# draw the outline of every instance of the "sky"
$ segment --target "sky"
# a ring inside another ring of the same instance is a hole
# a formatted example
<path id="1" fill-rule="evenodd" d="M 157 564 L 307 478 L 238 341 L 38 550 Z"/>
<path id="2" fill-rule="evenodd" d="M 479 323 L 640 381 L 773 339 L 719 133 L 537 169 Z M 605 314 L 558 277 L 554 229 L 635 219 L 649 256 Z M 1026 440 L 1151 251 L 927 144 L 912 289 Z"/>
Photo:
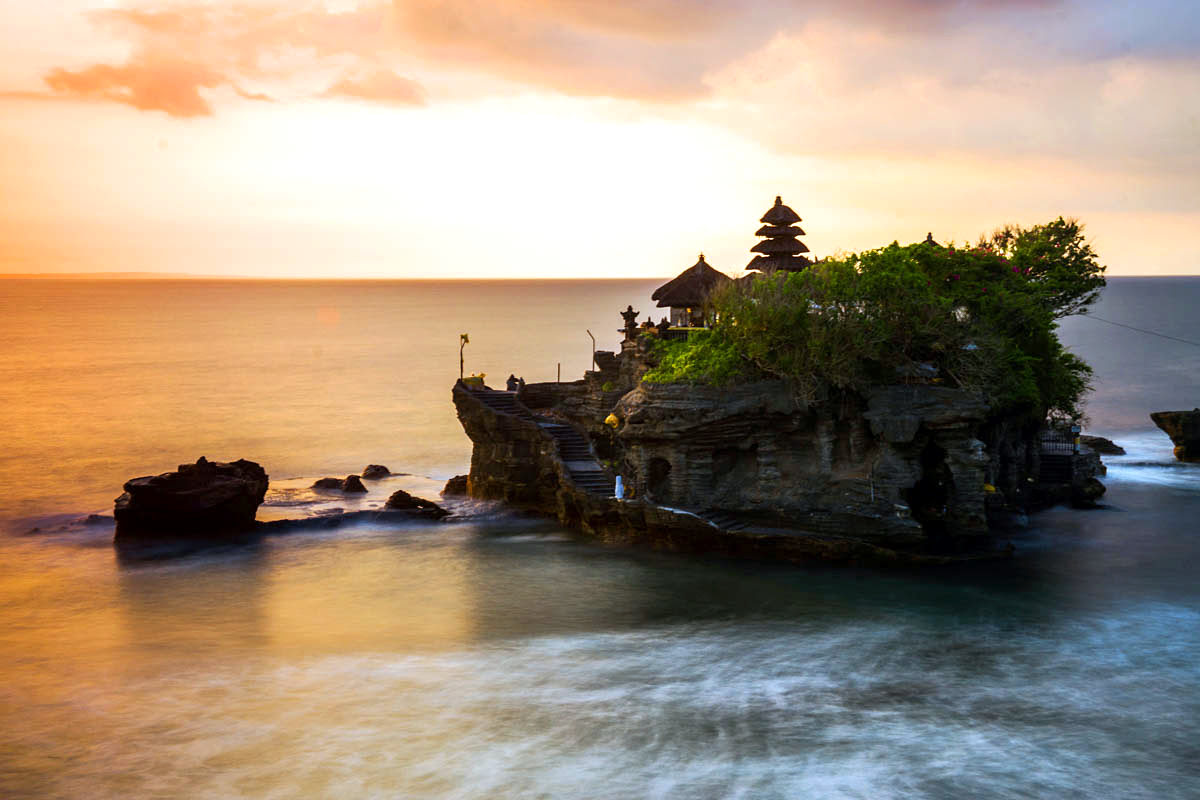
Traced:
<path id="1" fill-rule="evenodd" d="M 1183 0 L 684 0 L 182 0 L 0 1 L 0 273 L 152 271 L 278 277 L 474 278 L 670 277 L 695 262 L 698 253 L 730 275 L 743 274 L 759 219 L 778 194 L 803 217 L 804 239 L 816 256 L 921 240 L 969 242 L 1004 223 L 1035 224 L 1063 216 L 1080 218 L 1110 275 L 1200 274 L 1194 243 L 1200 220 L 1200 4 Z"/>

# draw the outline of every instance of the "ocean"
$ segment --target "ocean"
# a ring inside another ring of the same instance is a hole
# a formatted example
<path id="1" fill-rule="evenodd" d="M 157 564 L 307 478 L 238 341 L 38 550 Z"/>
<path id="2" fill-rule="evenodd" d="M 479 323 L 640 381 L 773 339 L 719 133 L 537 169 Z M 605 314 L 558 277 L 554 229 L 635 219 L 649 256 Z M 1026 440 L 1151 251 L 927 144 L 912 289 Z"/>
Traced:
<path id="1" fill-rule="evenodd" d="M 111 523 L 84 523 L 88 513 L 108 514 L 124 480 L 206 458 L 258 460 L 270 473 L 272 487 L 259 518 L 274 519 L 377 507 L 394 487 L 433 497 L 448 477 L 467 471 L 470 449 L 449 400 L 465 332 L 465 367 L 499 386 L 511 372 L 530 381 L 577 378 L 589 366 L 592 343 L 613 350 L 625 305 L 662 316 L 647 298 L 660 281 L 310 281 L 0 280 L 0 785 L 0 797 L 821 798 L 1195 798 L 1200 787 L 1200 465 L 1177 463 L 1147 413 L 1200 406 L 1200 346 L 1119 327 L 1114 322 L 1200 343 L 1200 278 L 1115 278 L 1089 317 L 1064 320 L 1062 339 L 1097 369 L 1087 429 L 1125 445 L 1128 455 L 1109 458 L 1104 509 L 1044 511 L 1016 536 L 1013 560 L 930 571 L 775 565 L 599 547 L 493 505 L 463 501 L 456 523 L 347 524 L 161 558 L 131 559 L 113 551 Z M 306 488 L 318 477 L 356 473 L 372 462 L 399 472 L 359 498 L 329 498 Z"/>

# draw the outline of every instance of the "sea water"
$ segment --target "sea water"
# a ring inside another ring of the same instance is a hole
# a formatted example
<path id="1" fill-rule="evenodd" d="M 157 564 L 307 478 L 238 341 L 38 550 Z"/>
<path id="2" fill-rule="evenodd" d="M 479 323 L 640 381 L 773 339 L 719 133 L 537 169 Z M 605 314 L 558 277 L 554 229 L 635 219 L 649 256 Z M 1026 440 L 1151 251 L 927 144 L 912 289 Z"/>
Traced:
<path id="1" fill-rule="evenodd" d="M 601 348 L 615 348 L 625 305 L 646 312 L 655 282 L 221 282 L 0 280 L 0 520 L 0 797 L 612 797 L 1021 797 L 1200 797 L 1200 468 L 1173 462 L 1170 441 L 1148 421 L 1148 411 L 1200 406 L 1200 348 L 1086 318 L 1064 321 L 1063 340 L 1098 368 L 1089 428 L 1123 443 L 1129 455 L 1110 458 L 1104 510 L 1055 509 L 1035 516 L 1010 562 L 931 571 L 773 565 L 604 548 L 577 541 L 551 523 L 514 516 L 488 504 L 464 503 L 455 523 L 357 524 L 303 530 L 171 557 L 130 559 L 112 549 L 110 523 L 83 524 L 87 513 L 108 512 L 123 480 L 198 458 L 259 460 L 273 476 L 264 519 L 376 507 L 393 487 L 433 496 L 446 477 L 466 471 L 470 451 L 448 398 L 465 332 L 464 366 L 498 386 L 511 372 L 530 380 L 574 379 L 590 364 L 591 330 Z M 1094 312 L 1098 317 L 1200 342 L 1200 279 L 1114 279 Z M 360 498 L 329 498 L 306 488 L 317 477 L 358 472 L 369 462 L 401 471 Z"/>

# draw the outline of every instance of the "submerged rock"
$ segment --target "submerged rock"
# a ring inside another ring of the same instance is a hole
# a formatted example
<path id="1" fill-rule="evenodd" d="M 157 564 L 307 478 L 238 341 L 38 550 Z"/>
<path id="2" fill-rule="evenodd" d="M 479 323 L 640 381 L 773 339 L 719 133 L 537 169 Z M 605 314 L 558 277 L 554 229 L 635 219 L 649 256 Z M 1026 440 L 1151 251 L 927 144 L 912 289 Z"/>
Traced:
<path id="1" fill-rule="evenodd" d="M 467 487 L 468 475 L 456 475 L 447 481 L 441 493 L 444 496 L 465 496 L 468 490 Z"/>
<path id="2" fill-rule="evenodd" d="M 361 473 L 362 478 L 370 480 L 379 480 L 388 477 L 392 474 L 388 467 L 376 464 L 370 464 Z"/>
<path id="3" fill-rule="evenodd" d="M 447 511 L 431 501 L 414 496 L 402 490 L 397 490 L 388 499 L 385 504 L 386 509 L 396 511 L 409 511 L 421 516 L 426 516 L 436 520 L 449 515 Z"/>
<path id="4" fill-rule="evenodd" d="M 131 479 L 124 484 L 124 493 L 115 500 L 116 536 L 172 535 L 182 533 L 216 533 L 244 531 L 254 527 L 257 508 L 263 502 L 270 478 L 259 464 L 243 459 L 233 462 L 211 462 L 202 456 L 195 464 L 180 465 L 177 471 Z"/>
<path id="5" fill-rule="evenodd" d="M 1126 450 L 1109 439 L 1103 437 L 1091 435 L 1081 435 L 1080 442 L 1096 453 L 1103 455 L 1126 455 Z"/>
<path id="6" fill-rule="evenodd" d="M 1151 420 L 1170 437 L 1175 446 L 1174 453 L 1179 461 L 1200 461 L 1200 407 L 1191 411 L 1167 411 L 1150 413 Z"/>
<path id="7" fill-rule="evenodd" d="M 362 483 L 361 478 L 357 475 L 350 475 L 343 479 L 328 477 L 318 479 L 312 486 L 312 488 L 322 490 L 333 490 L 351 493 L 364 493 L 368 491 Z"/>

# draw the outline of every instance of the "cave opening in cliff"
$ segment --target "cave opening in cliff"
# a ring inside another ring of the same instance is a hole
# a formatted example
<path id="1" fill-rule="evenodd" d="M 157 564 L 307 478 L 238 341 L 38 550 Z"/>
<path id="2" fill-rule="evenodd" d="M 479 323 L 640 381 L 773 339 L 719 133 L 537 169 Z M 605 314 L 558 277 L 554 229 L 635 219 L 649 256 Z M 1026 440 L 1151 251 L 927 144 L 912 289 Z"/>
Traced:
<path id="1" fill-rule="evenodd" d="M 651 458 L 648 465 L 646 486 L 649 497 L 656 502 L 661 502 L 670 499 L 670 478 L 671 466 L 670 462 L 662 458 Z"/>
<path id="2" fill-rule="evenodd" d="M 931 539 L 943 538 L 947 533 L 947 508 L 954 491 L 953 477 L 946 460 L 946 451 L 933 441 L 929 441 L 922 449 L 920 459 L 921 477 L 913 487 L 907 491 L 906 497 L 913 516 Z"/>

